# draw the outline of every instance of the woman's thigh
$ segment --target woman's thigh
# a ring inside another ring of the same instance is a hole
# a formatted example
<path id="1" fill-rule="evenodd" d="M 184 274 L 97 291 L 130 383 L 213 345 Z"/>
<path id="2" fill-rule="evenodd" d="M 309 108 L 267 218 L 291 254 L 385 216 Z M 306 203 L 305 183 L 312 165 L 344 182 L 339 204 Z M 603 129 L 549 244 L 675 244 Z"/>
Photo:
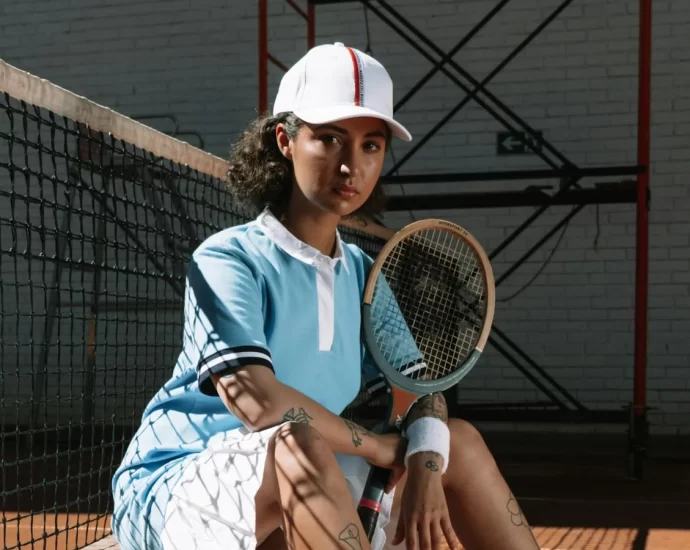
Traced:
<path id="1" fill-rule="evenodd" d="M 246 550 L 280 548 L 280 527 L 282 519 L 280 505 L 277 498 L 278 488 L 272 449 L 275 435 L 281 425 L 268 430 L 252 433 L 245 430 L 239 430 L 215 441 L 186 466 L 181 478 L 171 492 L 171 500 L 166 509 L 166 520 L 162 535 L 164 550 L 174 550 L 202 548 L 210 550 Z M 336 455 L 340 469 L 346 480 L 354 502 L 359 502 L 371 466 L 363 458 L 346 455 Z M 390 518 L 394 495 L 387 495 L 383 504 L 379 526 L 371 548 L 382 550 L 385 534 L 390 532 Z M 393 493 L 399 495 L 399 489 Z"/>
<path id="2" fill-rule="evenodd" d="M 161 538 L 165 550 L 191 550 L 204 548 L 210 550 L 254 550 L 280 523 L 279 507 L 274 504 L 277 487 L 270 449 L 275 432 L 280 426 L 259 432 L 249 432 L 245 430 L 230 433 L 214 441 L 187 465 L 181 477 L 171 492 L 171 498 L 166 510 L 165 524 Z"/>

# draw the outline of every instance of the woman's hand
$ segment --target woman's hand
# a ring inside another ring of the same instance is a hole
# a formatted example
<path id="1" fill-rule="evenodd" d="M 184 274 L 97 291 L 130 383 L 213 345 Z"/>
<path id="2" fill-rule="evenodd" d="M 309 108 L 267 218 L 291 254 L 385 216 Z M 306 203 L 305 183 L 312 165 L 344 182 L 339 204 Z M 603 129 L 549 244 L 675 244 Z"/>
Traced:
<path id="1" fill-rule="evenodd" d="M 369 457 L 369 462 L 373 465 L 388 469 L 395 470 L 404 469 L 404 458 L 407 446 L 407 440 L 397 433 L 392 433 L 381 435 L 375 435 L 376 444 L 373 456 Z"/>
<path id="2" fill-rule="evenodd" d="M 433 452 L 421 452 L 411 456 L 408 461 L 407 479 L 403 492 L 398 523 L 392 544 L 397 545 L 406 540 L 407 550 L 441 550 L 446 542 L 453 549 L 462 548 L 451 523 L 442 484 L 442 458 Z"/>

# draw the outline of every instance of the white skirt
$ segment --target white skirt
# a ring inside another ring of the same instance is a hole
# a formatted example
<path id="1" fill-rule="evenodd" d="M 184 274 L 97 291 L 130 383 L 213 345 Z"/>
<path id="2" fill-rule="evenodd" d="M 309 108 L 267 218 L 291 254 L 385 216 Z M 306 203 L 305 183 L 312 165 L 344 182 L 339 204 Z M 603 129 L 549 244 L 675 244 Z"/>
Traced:
<path id="1" fill-rule="evenodd" d="M 256 521 L 255 496 L 261 486 L 269 441 L 280 425 L 260 432 L 254 432 L 241 428 L 211 439 L 208 448 L 190 459 L 177 483 L 171 492 L 171 498 L 166 508 L 165 525 L 161 536 L 164 550 L 254 550 L 257 546 L 255 529 Z M 371 466 L 361 457 L 347 455 L 335 455 L 345 477 L 354 502 L 359 502 Z M 396 525 L 391 520 L 391 515 L 394 490 L 384 498 L 376 532 L 372 541 L 372 550 L 382 550 L 393 547 L 386 544 L 386 539 L 392 539 Z"/>

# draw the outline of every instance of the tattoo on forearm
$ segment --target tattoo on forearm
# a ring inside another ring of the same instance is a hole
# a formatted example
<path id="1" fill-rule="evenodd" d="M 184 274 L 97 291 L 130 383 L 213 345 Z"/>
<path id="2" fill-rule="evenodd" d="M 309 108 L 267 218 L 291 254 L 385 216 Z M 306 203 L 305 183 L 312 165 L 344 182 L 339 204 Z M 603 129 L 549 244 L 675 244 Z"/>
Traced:
<path id="1" fill-rule="evenodd" d="M 297 410 L 292 408 L 284 414 L 283 420 L 293 422 L 299 423 L 308 424 L 312 419 L 302 407 Z"/>
<path id="2" fill-rule="evenodd" d="M 350 430 L 352 436 L 352 440 L 355 447 L 357 447 L 361 445 L 363 441 L 361 436 L 371 436 L 370 432 L 369 432 L 360 426 L 344 418 L 345 425 L 346 424 Z"/>
<path id="3" fill-rule="evenodd" d="M 358 528 L 354 523 L 349 523 L 339 534 L 339 539 L 343 544 L 340 545 L 344 548 L 349 548 L 353 550 L 361 550 L 362 548 L 361 540 L 360 535 Z"/>
<path id="4" fill-rule="evenodd" d="M 448 422 L 448 414 L 446 402 L 442 393 L 433 393 L 420 398 L 412 407 L 405 422 L 406 425 L 410 425 L 414 421 L 423 417 L 431 417 L 439 419 L 444 422 Z"/>

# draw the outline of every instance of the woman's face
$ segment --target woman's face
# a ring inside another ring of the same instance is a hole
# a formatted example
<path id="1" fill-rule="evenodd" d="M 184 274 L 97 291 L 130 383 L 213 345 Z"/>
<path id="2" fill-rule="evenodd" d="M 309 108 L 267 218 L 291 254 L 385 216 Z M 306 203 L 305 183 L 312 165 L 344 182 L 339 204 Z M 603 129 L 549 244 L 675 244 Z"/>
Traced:
<path id="1" fill-rule="evenodd" d="M 387 130 L 385 123 L 379 119 L 370 116 L 339 121 L 335 123 L 320 125 L 303 124 L 294 140 L 288 137 L 280 124 L 277 129 L 277 137 L 279 146 L 288 159 L 293 161 L 295 180 L 291 198 L 292 207 L 342 216 L 348 215 L 360 208 L 370 196 L 376 185 L 384 164 Z"/>

